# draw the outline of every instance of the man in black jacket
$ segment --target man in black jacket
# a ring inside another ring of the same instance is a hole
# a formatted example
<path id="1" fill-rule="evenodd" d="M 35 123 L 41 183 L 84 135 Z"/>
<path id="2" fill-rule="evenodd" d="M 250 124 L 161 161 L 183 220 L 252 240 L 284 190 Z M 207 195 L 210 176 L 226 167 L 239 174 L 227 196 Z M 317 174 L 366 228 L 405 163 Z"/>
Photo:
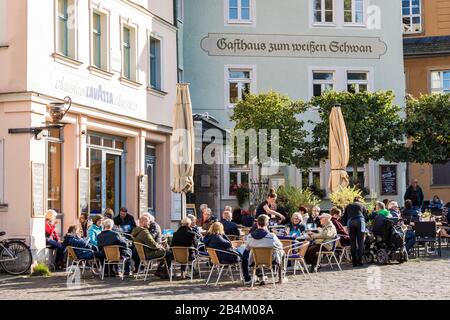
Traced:
<path id="1" fill-rule="evenodd" d="M 132 230 L 136 227 L 136 224 L 133 216 L 129 214 L 127 208 L 123 207 L 122 207 L 119 212 L 118 216 L 114 218 L 114 223 L 115 225 L 120 227 L 123 232 L 126 233 L 131 234 Z"/>
<path id="2" fill-rule="evenodd" d="M 424 199 L 424 195 L 422 190 L 420 186 L 418 184 L 418 180 L 414 179 L 411 184 L 406 191 L 404 196 L 404 200 L 411 200 L 413 208 L 420 210 L 422 207 Z"/>
<path id="3" fill-rule="evenodd" d="M 240 234 L 240 232 L 237 226 L 237 224 L 232 221 L 232 213 L 229 211 L 224 211 L 222 215 L 222 219 L 223 218 L 220 222 L 222 223 L 224 227 L 224 231 L 226 235 L 234 235 L 239 236 Z"/>
<path id="4" fill-rule="evenodd" d="M 124 273 L 129 275 L 130 267 L 130 261 L 132 254 L 132 252 L 126 239 L 119 233 L 112 230 L 114 223 L 112 219 L 106 219 L 103 223 L 104 230 L 97 236 L 97 245 L 99 249 L 100 253 L 100 258 L 102 263 L 105 258 L 104 247 L 108 246 L 115 245 L 121 246 L 120 253 L 122 258 L 128 258 L 127 263 L 126 261 Z"/>
<path id="5" fill-rule="evenodd" d="M 354 198 L 354 203 L 350 204 L 345 208 L 344 215 L 342 218 L 342 224 L 348 227 L 349 234 L 351 245 L 352 262 L 354 267 L 362 266 L 362 259 L 364 252 L 364 239 L 366 230 L 365 228 L 365 224 L 368 219 L 368 214 L 367 209 L 363 206 L 362 202 L 362 198 L 358 196 Z"/>

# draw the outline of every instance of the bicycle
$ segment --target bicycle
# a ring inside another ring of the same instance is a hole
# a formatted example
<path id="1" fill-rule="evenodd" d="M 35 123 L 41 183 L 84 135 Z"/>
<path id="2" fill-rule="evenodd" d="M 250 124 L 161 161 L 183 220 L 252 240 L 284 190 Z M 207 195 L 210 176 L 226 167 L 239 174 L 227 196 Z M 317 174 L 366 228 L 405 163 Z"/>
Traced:
<path id="1" fill-rule="evenodd" d="M 30 249 L 28 245 L 26 244 L 24 239 L 15 238 L 11 239 L 0 240 L 0 267 L 7 273 L 11 275 L 19 275 L 27 273 L 31 266 L 32 262 L 32 254 Z M 7 232 L 0 232 L 0 237 L 4 236 Z"/>

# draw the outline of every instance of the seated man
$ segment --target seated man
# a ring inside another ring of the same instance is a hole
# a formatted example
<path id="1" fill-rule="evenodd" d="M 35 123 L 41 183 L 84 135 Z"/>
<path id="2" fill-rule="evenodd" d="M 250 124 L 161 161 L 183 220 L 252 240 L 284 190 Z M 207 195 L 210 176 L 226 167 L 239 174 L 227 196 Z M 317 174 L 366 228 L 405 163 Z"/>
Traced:
<path id="1" fill-rule="evenodd" d="M 189 218 L 185 218 L 181 220 L 181 226 L 173 235 L 171 243 L 171 247 L 192 247 L 196 248 L 198 244 L 196 234 L 192 230 L 191 226 L 192 222 Z M 181 278 L 184 279 L 187 277 L 185 272 L 186 266 L 181 266 Z M 193 249 L 190 252 L 189 260 L 191 261 L 195 258 Z M 173 258 L 172 252 L 170 256 L 170 261 L 168 261 L 169 267 Z"/>
<path id="2" fill-rule="evenodd" d="M 120 234 L 118 232 L 112 231 L 114 224 L 113 220 L 107 218 L 103 223 L 103 230 L 97 237 L 97 243 L 100 253 L 100 257 L 102 264 L 105 257 L 104 247 L 113 245 L 117 245 L 121 246 L 120 253 L 122 258 L 132 258 L 132 252 L 126 239 Z M 124 271 L 125 275 L 129 274 L 130 268 L 130 259 L 128 259 L 125 265 L 125 269 Z"/>
<path id="3" fill-rule="evenodd" d="M 283 279 L 284 271 L 284 264 L 282 263 L 284 255 L 283 245 L 276 235 L 268 231 L 269 219 L 267 215 L 263 214 L 257 217 L 257 229 L 249 234 L 247 238 L 246 245 L 246 250 L 244 251 L 242 259 L 243 259 L 242 265 L 243 267 L 244 279 L 246 283 L 250 283 L 251 279 L 249 275 L 248 265 L 252 263 L 251 262 L 249 257 L 252 248 L 265 247 L 273 247 L 273 255 L 272 259 L 274 264 L 280 266 L 279 277 L 280 283 L 288 281 L 287 279 Z"/>
<path id="4" fill-rule="evenodd" d="M 127 208 L 123 207 L 119 209 L 119 214 L 118 216 L 114 218 L 114 224 L 119 227 L 120 227 L 123 232 L 126 233 L 130 234 L 132 230 L 136 227 L 136 224 L 133 216 L 129 214 Z"/>
<path id="5" fill-rule="evenodd" d="M 318 253 L 323 242 L 326 242 L 336 238 L 337 232 L 335 227 L 331 221 L 331 215 L 325 213 L 319 216 L 321 228 L 318 228 L 318 233 L 308 232 L 307 240 L 313 240 L 314 244 L 310 245 L 305 255 L 305 263 L 311 265 L 311 272 L 318 271 L 314 268 L 316 268 L 318 257 Z M 333 245 L 334 244 L 326 244 L 322 250 L 331 250 Z M 317 267 L 320 268 L 320 266 Z"/>
<path id="6" fill-rule="evenodd" d="M 203 236 L 201 233 L 199 228 L 197 224 L 197 218 L 192 214 L 188 214 L 187 217 L 191 220 L 191 224 L 190 226 L 192 230 L 196 235 L 197 241 L 197 243 L 202 242 L 203 238 Z"/>
<path id="7" fill-rule="evenodd" d="M 210 208 L 207 208 L 203 210 L 202 214 L 202 220 L 201 225 L 202 229 L 207 231 L 214 222 L 216 222 L 216 219 L 212 216 L 212 212 Z"/>
<path id="8" fill-rule="evenodd" d="M 148 218 L 149 220 L 149 222 L 148 229 L 150 233 L 154 240 L 155 241 L 159 244 L 162 242 L 162 233 L 161 228 L 158 223 L 156 223 L 154 216 L 149 213 L 144 213 L 140 216 L 142 217 L 144 216 Z"/>
<path id="9" fill-rule="evenodd" d="M 135 243 L 137 242 L 145 245 L 144 250 L 145 256 L 147 260 L 161 258 L 166 256 L 166 250 L 159 244 L 155 240 L 151 234 L 149 230 L 150 224 L 150 220 L 148 216 L 143 215 L 139 220 L 139 225 L 133 229 L 132 234 Z M 136 272 L 140 262 L 140 258 L 137 252 L 136 247 L 133 250 L 133 259 L 135 264 Z M 168 276 L 162 273 L 163 269 L 163 263 L 161 263 L 155 275 L 164 278 Z"/>
<path id="10" fill-rule="evenodd" d="M 98 251 L 97 247 L 88 243 L 88 241 L 80 237 L 81 230 L 79 225 L 71 225 L 68 229 L 68 233 L 65 235 L 63 244 L 67 247 L 68 246 L 73 247 L 76 255 L 80 259 L 84 260 L 88 260 L 93 259 Z M 90 249 L 88 250 L 81 250 L 83 249 Z M 95 251 L 93 252 L 89 250 Z"/>
<path id="11" fill-rule="evenodd" d="M 222 218 L 221 222 L 223 225 L 225 234 L 228 235 L 234 235 L 239 236 L 240 234 L 240 232 L 237 226 L 237 224 L 231 221 L 232 219 L 232 212 L 228 211 L 224 211 L 222 215 L 223 220 Z"/>

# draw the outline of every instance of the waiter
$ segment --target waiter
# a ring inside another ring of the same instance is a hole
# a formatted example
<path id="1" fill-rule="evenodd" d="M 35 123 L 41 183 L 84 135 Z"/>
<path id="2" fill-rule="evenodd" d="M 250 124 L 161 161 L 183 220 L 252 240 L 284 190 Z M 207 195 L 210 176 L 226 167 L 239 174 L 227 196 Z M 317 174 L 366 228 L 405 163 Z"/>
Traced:
<path id="1" fill-rule="evenodd" d="M 276 209 L 276 203 L 277 195 L 274 189 L 270 189 L 265 201 L 260 204 L 257 208 L 256 213 L 256 218 L 263 214 L 267 215 L 272 219 L 280 220 L 282 223 L 285 219 L 284 215 L 274 210 L 275 207 Z"/>
<path id="2" fill-rule="evenodd" d="M 353 267 L 363 266 L 362 259 L 364 252 L 364 238 L 366 230 L 366 224 L 368 213 L 365 207 L 363 206 L 361 197 L 357 196 L 354 200 L 354 202 L 346 207 L 342 219 L 342 224 L 347 226 L 349 233 L 350 240 L 351 244 L 351 251 Z"/>

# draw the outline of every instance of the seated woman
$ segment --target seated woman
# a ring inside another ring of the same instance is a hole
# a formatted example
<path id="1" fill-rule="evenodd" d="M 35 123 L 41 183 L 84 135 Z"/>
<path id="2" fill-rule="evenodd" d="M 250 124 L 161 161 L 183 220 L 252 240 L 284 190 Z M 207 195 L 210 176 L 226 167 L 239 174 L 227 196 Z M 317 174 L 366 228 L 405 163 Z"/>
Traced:
<path id="1" fill-rule="evenodd" d="M 65 246 L 58 240 L 60 240 L 56 230 L 57 221 L 56 220 L 57 214 L 55 210 L 48 210 L 45 216 L 45 227 L 46 245 L 52 249 L 56 250 L 55 267 L 60 270 L 64 268 L 64 252 Z"/>
<path id="2" fill-rule="evenodd" d="M 292 216 L 290 221 L 286 226 L 287 231 L 287 235 L 291 236 L 298 237 L 306 230 L 304 223 L 303 225 L 303 220 L 302 216 L 300 212 L 295 212 Z"/>
<path id="3" fill-rule="evenodd" d="M 78 225 L 71 225 L 68 230 L 68 233 L 65 235 L 63 244 L 67 247 L 68 246 L 74 247 L 75 253 L 79 259 L 89 260 L 94 258 L 96 252 L 98 252 L 98 248 L 92 245 L 87 241 L 80 237 L 81 231 Z M 88 250 L 81 250 L 83 249 L 90 249 Z M 93 252 L 89 250 L 95 251 Z"/>
<path id="4" fill-rule="evenodd" d="M 436 195 L 435 194 L 432 201 L 430 201 L 429 208 L 432 209 L 442 209 L 444 205 L 442 200 Z"/>
<path id="5" fill-rule="evenodd" d="M 419 211 L 415 208 L 413 208 L 412 203 L 412 201 L 408 199 L 408 200 L 405 201 L 405 206 L 402 213 L 402 217 L 407 218 L 409 221 L 411 217 L 416 217 L 419 215 Z"/>
<path id="6" fill-rule="evenodd" d="M 350 246 L 350 239 L 349 235 L 347 231 L 340 221 L 342 214 L 342 210 L 336 207 L 333 207 L 330 211 L 332 217 L 331 220 L 336 229 L 338 235 L 340 235 L 340 241 L 341 246 Z"/>
<path id="7" fill-rule="evenodd" d="M 102 222 L 103 220 L 101 215 L 95 215 L 92 219 L 93 224 L 89 227 L 87 235 L 90 244 L 96 246 L 97 246 L 97 236 L 101 233 L 102 229 Z"/>
<path id="8" fill-rule="evenodd" d="M 87 238 L 88 236 L 88 230 L 90 226 L 89 218 L 89 214 L 87 213 L 81 213 L 79 219 L 78 218 L 79 224 L 78 226 L 80 231 L 80 236 L 83 238 Z"/>
<path id="9" fill-rule="evenodd" d="M 214 222 L 211 226 L 204 238 L 204 243 L 207 248 L 215 249 L 237 253 L 237 252 L 233 250 L 232 243 L 225 234 L 223 224 L 219 222 Z M 221 263 L 233 263 L 237 261 L 237 257 L 233 254 L 228 254 L 220 252 L 217 252 L 217 255 Z"/>

